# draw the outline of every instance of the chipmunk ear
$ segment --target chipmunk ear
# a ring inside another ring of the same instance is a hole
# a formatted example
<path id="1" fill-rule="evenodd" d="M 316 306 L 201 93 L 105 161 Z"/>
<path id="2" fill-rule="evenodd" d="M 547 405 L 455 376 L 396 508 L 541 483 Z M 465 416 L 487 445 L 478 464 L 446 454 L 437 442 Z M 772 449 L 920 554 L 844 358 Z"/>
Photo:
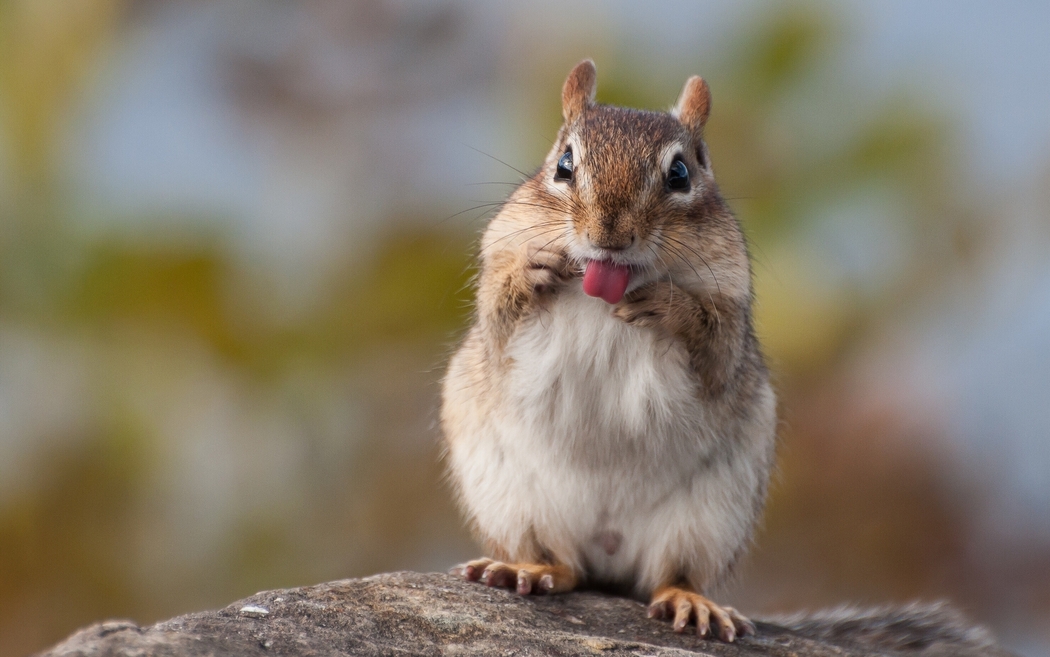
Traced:
<path id="1" fill-rule="evenodd" d="M 693 76 L 688 79 L 674 108 L 671 113 L 696 136 L 701 136 L 710 111 L 711 100 L 709 88 L 706 82 L 700 76 Z"/>
<path id="2" fill-rule="evenodd" d="M 566 123 L 570 123 L 576 118 L 588 107 L 593 103 L 596 91 L 596 68 L 594 62 L 589 59 L 585 59 L 574 67 L 565 81 L 562 92 L 562 100 L 563 116 Z"/>

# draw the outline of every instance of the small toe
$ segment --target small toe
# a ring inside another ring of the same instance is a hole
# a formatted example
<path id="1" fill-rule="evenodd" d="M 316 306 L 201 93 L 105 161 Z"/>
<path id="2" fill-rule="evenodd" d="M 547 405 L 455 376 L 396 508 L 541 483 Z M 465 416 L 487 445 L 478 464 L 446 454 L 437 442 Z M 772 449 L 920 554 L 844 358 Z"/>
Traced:
<path id="1" fill-rule="evenodd" d="M 696 624 L 696 634 L 700 637 L 707 637 L 710 631 L 710 612 L 707 606 L 702 603 L 694 603 L 694 607 Z"/>
<path id="2" fill-rule="evenodd" d="M 716 634 L 722 641 L 729 642 L 733 642 L 736 637 L 736 630 L 730 616 L 722 608 L 712 604 L 708 606 L 712 619 Z"/>
<path id="3" fill-rule="evenodd" d="M 737 635 L 741 637 L 755 635 L 756 631 L 756 627 L 752 621 L 738 612 L 737 610 L 731 607 L 726 607 L 725 610 L 729 615 L 736 629 Z"/>
<path id="4" fill-rule="evenodd" d="M 477 581 L 486 567 L 492 563 L 491 559 L 478 559 L 459 564 L 449 570 L 449 574 L 454 576 L 461 577 L 469 581 Z"/>
<path id="5" fill-rule="evenodd" d="M 539 580 L 538 587 L 540 593 L 549 593 L 553 591 L 556 585 L 552 574 L 548 573 L 543 575 Z"/>
<path id="6" fill-rule="evenodd" d="M 458 568 L 462 568 L 462 576 L 469 581 L 478 581 L 487 567 L 494 563 L 491 559 L 478 559 L 467 562 Z"/>
<path id="7" fill-rule="evenodd" d="M 674 632 L 683 632 L 691 617 L 693 609 L 691 601 L 683 597 L 675 604 L 675 613 L 673 626 Z"/>
<path id="8" fill-rule="evenodd" d="M 647 613 L 649 618 L 654 618 L 664 620 L 670 617 L 671 613 L 671 606 L 668 600 L 658 600 L 653 602 L 649 605 Z"/>
<path id="9" fill-rule="evenodd" d="M 493 562 L 486 567 L 481 576 L 481 581 L 485 584 L 491 587 L 511 588 L 515 586 L 516 582 L 516 571 L 506 564 L 499 562 Z"/>
<path id="10" fill-rule="evenodd" d="M 538 578 L 532 573 L 525 569 L 520 569 L 517 574 L 517 581 L 516 592 L 520 595 L 527 595 L 533 592 L 534 587 L 536 587 Z"/>

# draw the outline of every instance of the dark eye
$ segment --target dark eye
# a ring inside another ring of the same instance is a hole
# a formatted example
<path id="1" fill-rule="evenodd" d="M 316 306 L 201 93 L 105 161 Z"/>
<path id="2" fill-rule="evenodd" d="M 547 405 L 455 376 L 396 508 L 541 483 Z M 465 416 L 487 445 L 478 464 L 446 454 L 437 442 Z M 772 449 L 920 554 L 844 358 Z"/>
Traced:
<path id="1" fill-rule="evenodd" d="M 667 184 L 669 189 L 675 191 L 688 191 L 690 187 L 689 172 L 687 167 L 681 159 L 675 159 L 669 168 L 667 176 Z"/>
<path id="2" fill-rule="evenodd" d="M 574 166 L 573 161 L 573 157 L 571 149 L 569 149 L 560 157 L 558 161 L 554 178 L 555 180 L 568 181 L 572 179 Z"/>

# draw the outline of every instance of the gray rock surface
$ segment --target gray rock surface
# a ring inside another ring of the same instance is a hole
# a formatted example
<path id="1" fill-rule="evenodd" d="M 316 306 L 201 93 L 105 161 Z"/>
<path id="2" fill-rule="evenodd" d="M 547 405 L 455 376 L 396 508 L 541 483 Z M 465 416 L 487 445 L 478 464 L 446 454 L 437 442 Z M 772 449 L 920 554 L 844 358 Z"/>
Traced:
<path id="1" fill-rule="evenodd" d="M 673 632 L 669 622 L 647 619 L 643 603 L 592 592 L 578 592 L 557 596 L 523 597 L 444 575 L 402 572 L 257 594 L 217 611 L 193 613 L 143 628 L 129 621 L 108 621 L 83 629 L 43 654 L 49 657 L 277 655 L 303 657 L 317 655 L 617 655 L 678 656 L 693 655 L 746 656 L 959 655 L 1009 655 L 995 647 L 982 629 L 966 626 L 953 611 L 944 607 L 911 607 L 860 612 L 845 609 L 823 614 L 757 623 L 758 635 L 727 644 Z"/>

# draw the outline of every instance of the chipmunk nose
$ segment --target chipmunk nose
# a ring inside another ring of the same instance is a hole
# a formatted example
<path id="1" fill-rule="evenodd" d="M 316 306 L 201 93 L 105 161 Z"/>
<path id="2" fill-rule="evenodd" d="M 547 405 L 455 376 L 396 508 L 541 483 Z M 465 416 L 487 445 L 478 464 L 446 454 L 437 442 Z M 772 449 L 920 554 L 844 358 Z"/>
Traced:
<path id="1" fill-rule="evenodd" d="M 587 238 L 591 245 L 597 248 L 612 252 L 618 252 L 623 251 L 629 248 L 634 244 L 636 237 L 634 234 L 618 235 L 604 232 L 596 236 L 588 231 Z"/>

